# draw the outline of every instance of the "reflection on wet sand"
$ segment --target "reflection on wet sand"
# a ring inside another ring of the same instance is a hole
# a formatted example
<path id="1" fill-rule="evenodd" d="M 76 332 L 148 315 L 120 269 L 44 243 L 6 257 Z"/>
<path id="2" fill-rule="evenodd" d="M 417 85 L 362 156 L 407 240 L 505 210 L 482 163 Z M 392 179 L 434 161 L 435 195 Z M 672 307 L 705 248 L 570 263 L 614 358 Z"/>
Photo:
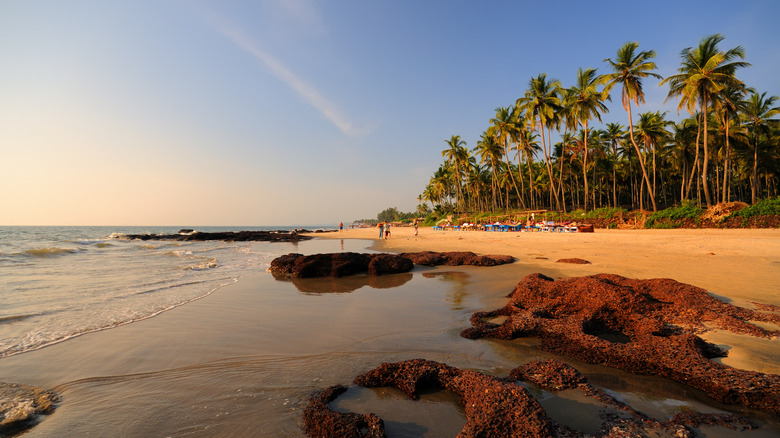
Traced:
<path id="1" fill-rule="evenodd" d="M 291 281 L 300 292 L 313 294 L 332 293 L 347 293 L 352 292 L 366 286 L 376 289 L 387 289 L 402 286 L 413 278 L 413 274 L 409 273 L 387 275 L 381 276 L 360 275 L 340 278 L 310 278 L 276 279 L 282 281 Z"/>
<path id="2" fill-rule="evenodd" d="M 442 272 L 427 272 L 423 273 L 423 277 L 428 278 L 436 278 L 451 284 L 451 288 L 447 294 L 447 301 L 451 303 L 450 309 L 455 310 L 463 310 L 463 300 L 468 294 L 466 286 L 470 277 L 469 273 L 458 271 L 444 271 Z"/>

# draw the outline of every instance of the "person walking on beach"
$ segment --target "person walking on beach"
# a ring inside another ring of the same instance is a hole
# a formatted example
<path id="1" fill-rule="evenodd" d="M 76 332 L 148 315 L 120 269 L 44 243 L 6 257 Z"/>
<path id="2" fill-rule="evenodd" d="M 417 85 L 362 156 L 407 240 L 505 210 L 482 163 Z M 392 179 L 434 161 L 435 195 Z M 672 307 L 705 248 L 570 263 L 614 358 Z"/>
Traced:
<path id="1" fill-rule="evenodd" d="M 384 224 L 380 222 L 377 226 L 379 229 L 379 239 L 382 239 L 384 234 Z"/>
<path id="2" fill-rule="evenodd" d="M 385 225 L 385 239 L 388 239 L 390 236 L 390 224 L 386 222 Z"/>
<path id="3" fill-rule="evenodd" d="M 343 222 L 340 221 L 339 226 L 339 231 L 342 232 L 343 230 Z"/>
<path id="4" fill-rule="evenodd" d="M 414 228 L 414 236 L 416 237 L 418 234 L 418 219 L 415 219 L 413 224 Z"/>

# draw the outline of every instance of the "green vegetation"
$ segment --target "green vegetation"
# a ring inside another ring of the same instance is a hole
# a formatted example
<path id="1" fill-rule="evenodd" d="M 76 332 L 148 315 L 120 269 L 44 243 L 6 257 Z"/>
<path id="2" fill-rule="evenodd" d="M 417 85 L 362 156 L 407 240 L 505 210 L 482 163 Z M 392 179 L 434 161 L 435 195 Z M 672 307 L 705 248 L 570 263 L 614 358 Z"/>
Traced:
<path id="1" fill-rule="evenodd" d="M 377 219 L 362 219 L 353 221 L 353 223 L 362 223 L 374 225 L 380 222 L 410 222 L 417 218 L 426 216 L 424 215 L 421 216 L 417 213 L 410 212 L 408 213 L 401 212 L 395 207 L 390 207 L 377 214 Z"/>
<path id="2" fill-rule="evenodd" d="M 606 219 L 622 211 L 653 209 L 651 224 L 665 226 L 694 217 L 671 217 L 694 212 L 691 206 L 710 206 L 720 202 L 743 201 L 758 205 L 758 198 L 776 197 L 780 183 L 780 127 L 778 97 L 751 88 L 737 77 L 749 65 L 744 59 L 746 51 L 742 47 L 724 48 L 725 37 L 712 34 L 680 52 L 678 72 L 664 79 L 656 73 L 655 50 L 641 50 L 637 42 L 629 42 L 620 47 L 613 58 L 605 59 L 607 72 L 598 75 L 595 68 L 579 68 L 570 87 L 542 72 L 530 79 L 522 96 L 506 96 L 513 105 L 498 106 L 475 145 L 470 149 L 460 135 L 452 135 L 441 152 L 443 160 L 418 198 L 420 216 L 441 219 L 452 213 L 454 217 L 497 216 L 515 211 L 548 211 L 547 219 Z M 657 80 L 667 89 L 667 98 L 678 103 L 678 110 L 686 110 L 689 117 L 678 122 L 669 121 L 667 113 L 653 109 L 640 111 L 649 82 Z M 629 124 L 611 123 L 601 125 L 601 117 L 609 110 L 604 101 L 620 98 Z"/>
<path id="3" fill-rule="evenodd" d="M 780 215 L 780 197 L 775 198 L 771 198 L 759 201 L 758 203 L 735 212 L 728 216 L 727 218 L 740 217 L 744 219 L 755 216 L 766 215 Z"/>
<path id="4" fill-rule="evenodd" d="M 656 212 L 649 216 L 645 224 L 645 228 L 675 228 L 679 227 L 684 219 L 689 219 L 699 223 L 700 217 L 704 210 L 691 201 L 686 201 L 680 205 Z"/>

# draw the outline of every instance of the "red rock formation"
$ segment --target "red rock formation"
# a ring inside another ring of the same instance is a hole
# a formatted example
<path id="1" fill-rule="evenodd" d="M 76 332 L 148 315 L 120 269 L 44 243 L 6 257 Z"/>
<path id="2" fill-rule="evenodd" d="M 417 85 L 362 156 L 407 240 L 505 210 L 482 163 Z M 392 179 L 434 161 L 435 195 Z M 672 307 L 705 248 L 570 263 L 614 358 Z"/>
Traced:
<path id="1" fill-rule="evenodd" d="M 330 410 L 327 405 L 347 390 L 346 386 L 337 385 L 324 389 L 311 396 L 309 405 L 304 409 L 304 430 L 308 436 L 322 438 L 330 437 L 357 438 L 381 438 L 385 437 L 384 423 L 380 418 L 373 414 L 362 415 L 353 413 L 338 413 Z"/>
<path id="2" fill-rule="evenodd" d="M 418 399 L 418 389 L 424 386 L 436 386 L 450 390 L 462 397 L 467 419 L 467 422 L 458 437 L 503 437 L 507 436 L 548 437 L 553 434 L 553 424 L 537 401 L 521 385 L 473 371 L 459 369 L 440 363 L 419 359 L 397 363 L 384 363 L 377 368 L 355 378 L 355 383 L 362 386 L 371 387 L 391 386 L 399 389 L 412 399 Z"/>
<path id="3" fill-rule="evenodd" d="M 502 339 L 530 336 L 541 338 L 540 349 L 570 356 L 589 363 L 598 363 L 635 373 L 663 376 L 699 389 L 724 403 L 739 404 L 780 414 L 780 376 L 737 369 L 712 362 L 710 358 L 726 356 L 719 348 L 702 340 L 696 334 L 705 331 L 705 322 L 733 332 L 767 338 L 779 335 L 779 331 L 767 331 L 747 321 L 780 322 L 780 315 L 759 312 L 730 305 L 718 300 L 699 288 L 668 279 L 635 280 L 613 275 L 603 274 L 555 281 L 540 274 L 533 274 L 524 278 L 510 295 L 510 302 L 504 308 L 472 315 L 472 327 L 463 331 L 461 335 L 467 338 L 492 337 Z M 509 317 L 501 326 L 485 320 L 498 316 Z"/>
<path id="4" fill-rule="evenodd" d="M 526 364 L 512 371 L 509 378 L 503 379 L 468 370 L 462 370 L 441 363 L 420 359 L 385 364 L 355 378 L 355 384 L 368 387 L 396 387 L 412 399 L 418 399 L 418 392 L 424 388 L 437 387 L 447 389 L 460 396 L 465 410 L 467 423 L 458 435 L 459 438 L 486 437 L 578 437 L 592 436 L 557 423 L 548 417 L 545 411 L 523 386 L 518 384 L 518 380 L 526 380 L 548 391 L 577 390 L 602 405 L 601 426 L 597 437 L 671 436 L 683 438 L 692 438 L 696 433 L 686 426 L 714 425 L 739 430 L 757 427 L 748 420 L 729 414 L 702 414 L 695 412 L 683 413 L 668 421 L 661 421 L 647 416 L 594 387 L 575 369 L 561 362 L 551 360 Z M 384 437 L 383 421 L 373 414 L 338 413 L 330 410 L 327 405 L 348 389 L 342 386 L 334 386 L 314 394 L 304 412 L 304 430 L 310 437 Z"/>

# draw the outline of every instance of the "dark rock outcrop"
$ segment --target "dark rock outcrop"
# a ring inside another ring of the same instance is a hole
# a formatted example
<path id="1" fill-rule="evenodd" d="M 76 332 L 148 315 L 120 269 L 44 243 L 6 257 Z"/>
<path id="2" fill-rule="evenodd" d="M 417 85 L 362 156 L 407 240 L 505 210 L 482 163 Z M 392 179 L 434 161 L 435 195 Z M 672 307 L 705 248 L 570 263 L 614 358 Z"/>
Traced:
<path id="1" fill-rule="evenodd" d="M 563 258 L 565 259 L 560 259 L 555 262 L 558 263 L 579 264 L 588 264 L 592 263 L 588 261 L 583 259 L 577 258 Z"/>
<path id="2" fill-rule="evenodd" d="M 712 358 L 726 356 L 725 352 L 701 339 L 697 334 L 706 331 L 704 322 L 735 333 L 767 338 L 779 335 L 780 331 L 768 331 L 748 321 L 780 322 L 780 315 L 755 311 L 727 304 L 709 295 L 702 289 L 668 279 L 637 280 L 609 274 L 554 280 L 538 273 L 525 277 L 509 296 L 511 301 L 503 308 L 488 312 L 478 312 L 471 316 L 472 327 L 460 333 L 467 338 L 489 337 L 503 339 L 531 336 L 542 338 L 539 348 L 586 362 L 602 364 L 635 373 L 662 376 L 700 389 L 719 401 L 767 410 L 776 414 L 780 413 L 780 375 L 741 370 L 713 362 Z M 487 321 L 498 316 L 507 316 L 506 320 L 500 325 Z"/>
<path id="3" fill-rule="evenodd" d="M 408 272 L 412 270 L 414 266 L 413 262 L 410 259 L 393 254 L 377 254 L 372 257 L 368 267 L 368 275 L 379 275 Z"/>
<path id="4" fill-rule="evenodd" d="M 249 231 L 227 232 L 199 232 L 191 230 L 182 230 L 177 234 L 130 234 L 119 237 L 120 239 L 137 240 L 162 240 L 185 241 L 210 241 L 215 240 L 231 242 L 242 241 L 255 241 L 286 242 L 312 239 L 314 237 L 302 235 L 296 232 L 278 231 Z"/>
<path id="5" fill-rule="evenodd" d="M 25 430 L 37 424 L 42 415 L 49 414 L 54 410 L 58 397 L 54 392 L 27 385 L 0 382 L 0 436 L 9 436 Z"/>
<path id="6" fill-rule="evenodd" d="M 515 261 L 514 257 L 506 255 L 478 255 L 472 252 L 440 252 L 422 251 L 424 252 L 406 253 L 402 253 L 399 255 L 410 259 L 414 264 L 426 266 L 437 266 L 441 265 L 456 266 L 464 265 L 483 266 L 493 266 L 511 263 Z"/>
<path id="7" fill-rule="evenodd" d="M 413 269 L 413 263 L 408 259 L 392 254 L 364 254 L 349 252 L 338 253 L 318 254 L 305 256 L 301 254 L 293 253 L 276 258 L 271 263 L 269 270 L 276 279 L 292 279 L 326 277 L 341 277 L 368 272 L 371 275 L 379 275 L 408 272 Z"/>
<path id="8" fill-rule="evenodd" d="M 577 390 L 601 406 L 599 417 L 601 424 L 597 437 L 669 436 L 692 438 L 696 433 L 687 426 L 713 425 L 738 430 L 756 428 L 750 421 L 730 414 L 704 414 L 690 412 L 679 415 L 668 421 L 661 421 L 645 415 L 588 383 L 586 378 L 575 369 L 562 362 L 550 360 L 526 364 L 513 370 L 508 378 L 500 378 L 469 370 L 464 370 L 420 358 L 396 363 L 383 363 L 377 368 L 355 378 L 353 383 L 367 387 L 395 387 L 412 399 L 418 399 L 420 390 L 436 388 L 447 389 L 460 396 L 465 412 L 466 424 L 459 434 L 458 438 L 483 437 L 577 437 L 594 436 L 557 423 L 549 417 L 537 400 L 518 382 L 526 381 L 552 392 L 563 390 Z M 315 393 L 304 413 L 304 430 L 310 437 L 385 437 L 383 422 L 375 414 L 336 413 L 327 406 L 348 389 L 338 384 Z"/>
<path id="9" fill-rule="evenodd" d="M 272 261 L 269 270 L 277 279 L 291 279 L 329 277 L 342 277 L 355 274 L 366 273 L 373 276 L 380 275 L 402 273 L 412 270 L 415 264 L 431 266 L 442 265 L 461 265 L 492 266 L 515 262 L 513 257 L 500 255 L 482 256 L 469 252 L 459 252 L 437 253 L 431 252 L 395 254 L 382 253 L 376 254 L 365 254 L 349 252 L 318 254 L 305 256 L 297 253 L 293 253 L 278 257 Z"/>

